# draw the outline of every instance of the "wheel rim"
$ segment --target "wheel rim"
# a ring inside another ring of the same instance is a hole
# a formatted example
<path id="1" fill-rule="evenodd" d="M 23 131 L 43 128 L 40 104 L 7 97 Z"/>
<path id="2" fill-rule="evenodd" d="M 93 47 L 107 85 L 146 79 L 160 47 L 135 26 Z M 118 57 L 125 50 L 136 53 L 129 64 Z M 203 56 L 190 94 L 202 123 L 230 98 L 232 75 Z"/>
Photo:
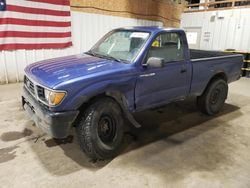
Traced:
<path id="1" fill-rule="evenodd" d="M 114 139 L 116 131 L 116 125 L 112 117 L 108 115 L 102 115 L 98 123 L 98 135 L 102 142 L 107 143 L 105 144 L 111 143 Z"/>
<path id="2" fill-rule="evenodd" d="M 210 102 L 211 104 L 215 104 L 219 101 L 221 92 L 219 89 L 215 89 L 212 93 L 210 98 Z"/>

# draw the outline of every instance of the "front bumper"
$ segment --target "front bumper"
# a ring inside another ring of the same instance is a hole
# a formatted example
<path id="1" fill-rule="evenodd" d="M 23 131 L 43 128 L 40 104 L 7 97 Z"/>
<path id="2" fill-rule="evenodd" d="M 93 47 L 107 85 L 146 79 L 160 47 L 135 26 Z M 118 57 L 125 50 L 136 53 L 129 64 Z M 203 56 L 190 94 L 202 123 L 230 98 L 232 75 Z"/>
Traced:
<path id="1" fill-rule="evenodd" d="M 56 112 L 53 112 L 47 109 L 36 101 L 33 96 L 29 93 L 25 87 L 23 89 L 22 99 L 22 103 L 23 107 L 27 113 L 35 123 L 37 127 L 39 127 L 45 132 L 54 138 L 66 138 L 69 134 L 70 129 L 77 116 L 79 113 L 79 111 Z"/>

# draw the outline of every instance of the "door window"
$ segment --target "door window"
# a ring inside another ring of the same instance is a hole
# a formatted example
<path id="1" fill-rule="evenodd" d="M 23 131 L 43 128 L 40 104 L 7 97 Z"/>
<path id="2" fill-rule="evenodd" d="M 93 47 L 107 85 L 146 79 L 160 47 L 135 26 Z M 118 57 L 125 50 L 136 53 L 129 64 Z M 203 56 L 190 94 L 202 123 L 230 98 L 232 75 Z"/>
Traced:
<path id="1" fill-rule="evenodd" d="M 184 60 L 183 49 L 183 44 L 180 37 L 178 33 L 163 33 L 165 34 L 160 34 L 154 41 L 152 44 L 148 54 L 148 58 L 153 57 L 161 58 L 165 60 L 163 61 L 166 62 L 179 61 Z"/>

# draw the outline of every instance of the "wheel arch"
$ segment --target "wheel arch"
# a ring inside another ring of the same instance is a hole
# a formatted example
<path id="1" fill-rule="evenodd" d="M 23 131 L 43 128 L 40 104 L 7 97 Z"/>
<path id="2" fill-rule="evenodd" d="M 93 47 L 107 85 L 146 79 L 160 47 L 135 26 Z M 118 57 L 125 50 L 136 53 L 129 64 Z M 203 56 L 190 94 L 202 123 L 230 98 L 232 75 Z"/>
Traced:
<path id="1" fill-rule="evenodd" d="M 218 72 L 212 76 L 206 85 L 206 86 L 202 92 L 201 95 L 205 92 L 206 92 L 206 91 L 210 84 L 214 82 L 216 80 L 221 79 L 225 81 L 227 83 L 228 83 L 228 79 L 225 73 L 223 72 Z"/>
<path id="2" fill-rule="evenodd" d="M 215 80 L 220 79 L 224 80 L 227 84 L 228 80 L 227 75 L 223 72 L 219 72 L 214 75 L 212 77 L 209 81 L 207 85 L 208 85 Z"/>
<path id="3" fill-rule="evenodd" d="M 104 91 L 94 95 L 90 97 L 80 105 L 78 109 L 80 112 L 84 112 L 85 109 L 95 101 L 97 100 L 101 100 L 103 98 L 108 97 L 113 99 L 120 107 L 122 111 L 125 116 L 131 123 L 133 125 L 137 128 L 141 127 L 141 125 L 137 122 L 129 111 L 129 109 L 127 100 L 126 96 L 122 93 L 119 91 L 112 90 L 108 91 Z M 77 120 L 76 121 L 77 123 Z"/>
<path id="4" fill-rule="evenodd" d="M 91 96 L 86 99 L 88 100 L 83 101 L 81 105 L 79 106 L 78 110 L 83 111 L 81 110 L 85 110 L 83 109 L 89 106 L 88 105 L 92 104 L 94 101 L 99 100 L 102 98 L 107 97 L 111 98 L 117 102 L 120 106 L 122 108 L 128 108 L 128 104 L 126 102 L 126 98 L 121 92 L 117 91 L 105 91 L 98 93 Z"/>

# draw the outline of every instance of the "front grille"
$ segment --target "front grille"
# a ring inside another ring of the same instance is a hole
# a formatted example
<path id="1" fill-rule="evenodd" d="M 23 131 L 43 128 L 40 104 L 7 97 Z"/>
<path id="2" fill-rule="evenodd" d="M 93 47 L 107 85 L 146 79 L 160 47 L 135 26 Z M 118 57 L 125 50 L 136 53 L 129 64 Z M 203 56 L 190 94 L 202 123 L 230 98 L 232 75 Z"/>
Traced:
<path id="1" fill-rule="evenodd" d="M 37 93 L 39 98 L 44 101 L 45 99 L 45 95 L 44 88 L 40 86 L 37 86 Z"/>
<path id="2" fill-rule="evenodd" d="M 33 94 L 35 94 L 35 87 L 33 82 L 26 76 L 24 76 L 24 83 L 28 90 Z"/>
<path id="3" fill-rule="evenodd" d="M 24 84 L 28 91 L 34 96 L 37 101 L 38 99 L 38 102 L 43 102 L 45 106 L 46 104 L 47 106 L 47 103 L 45 97 L 45 89 L 41 86 L 36 84 L 32 81 L 25 75 L 24 78 Z"/>

